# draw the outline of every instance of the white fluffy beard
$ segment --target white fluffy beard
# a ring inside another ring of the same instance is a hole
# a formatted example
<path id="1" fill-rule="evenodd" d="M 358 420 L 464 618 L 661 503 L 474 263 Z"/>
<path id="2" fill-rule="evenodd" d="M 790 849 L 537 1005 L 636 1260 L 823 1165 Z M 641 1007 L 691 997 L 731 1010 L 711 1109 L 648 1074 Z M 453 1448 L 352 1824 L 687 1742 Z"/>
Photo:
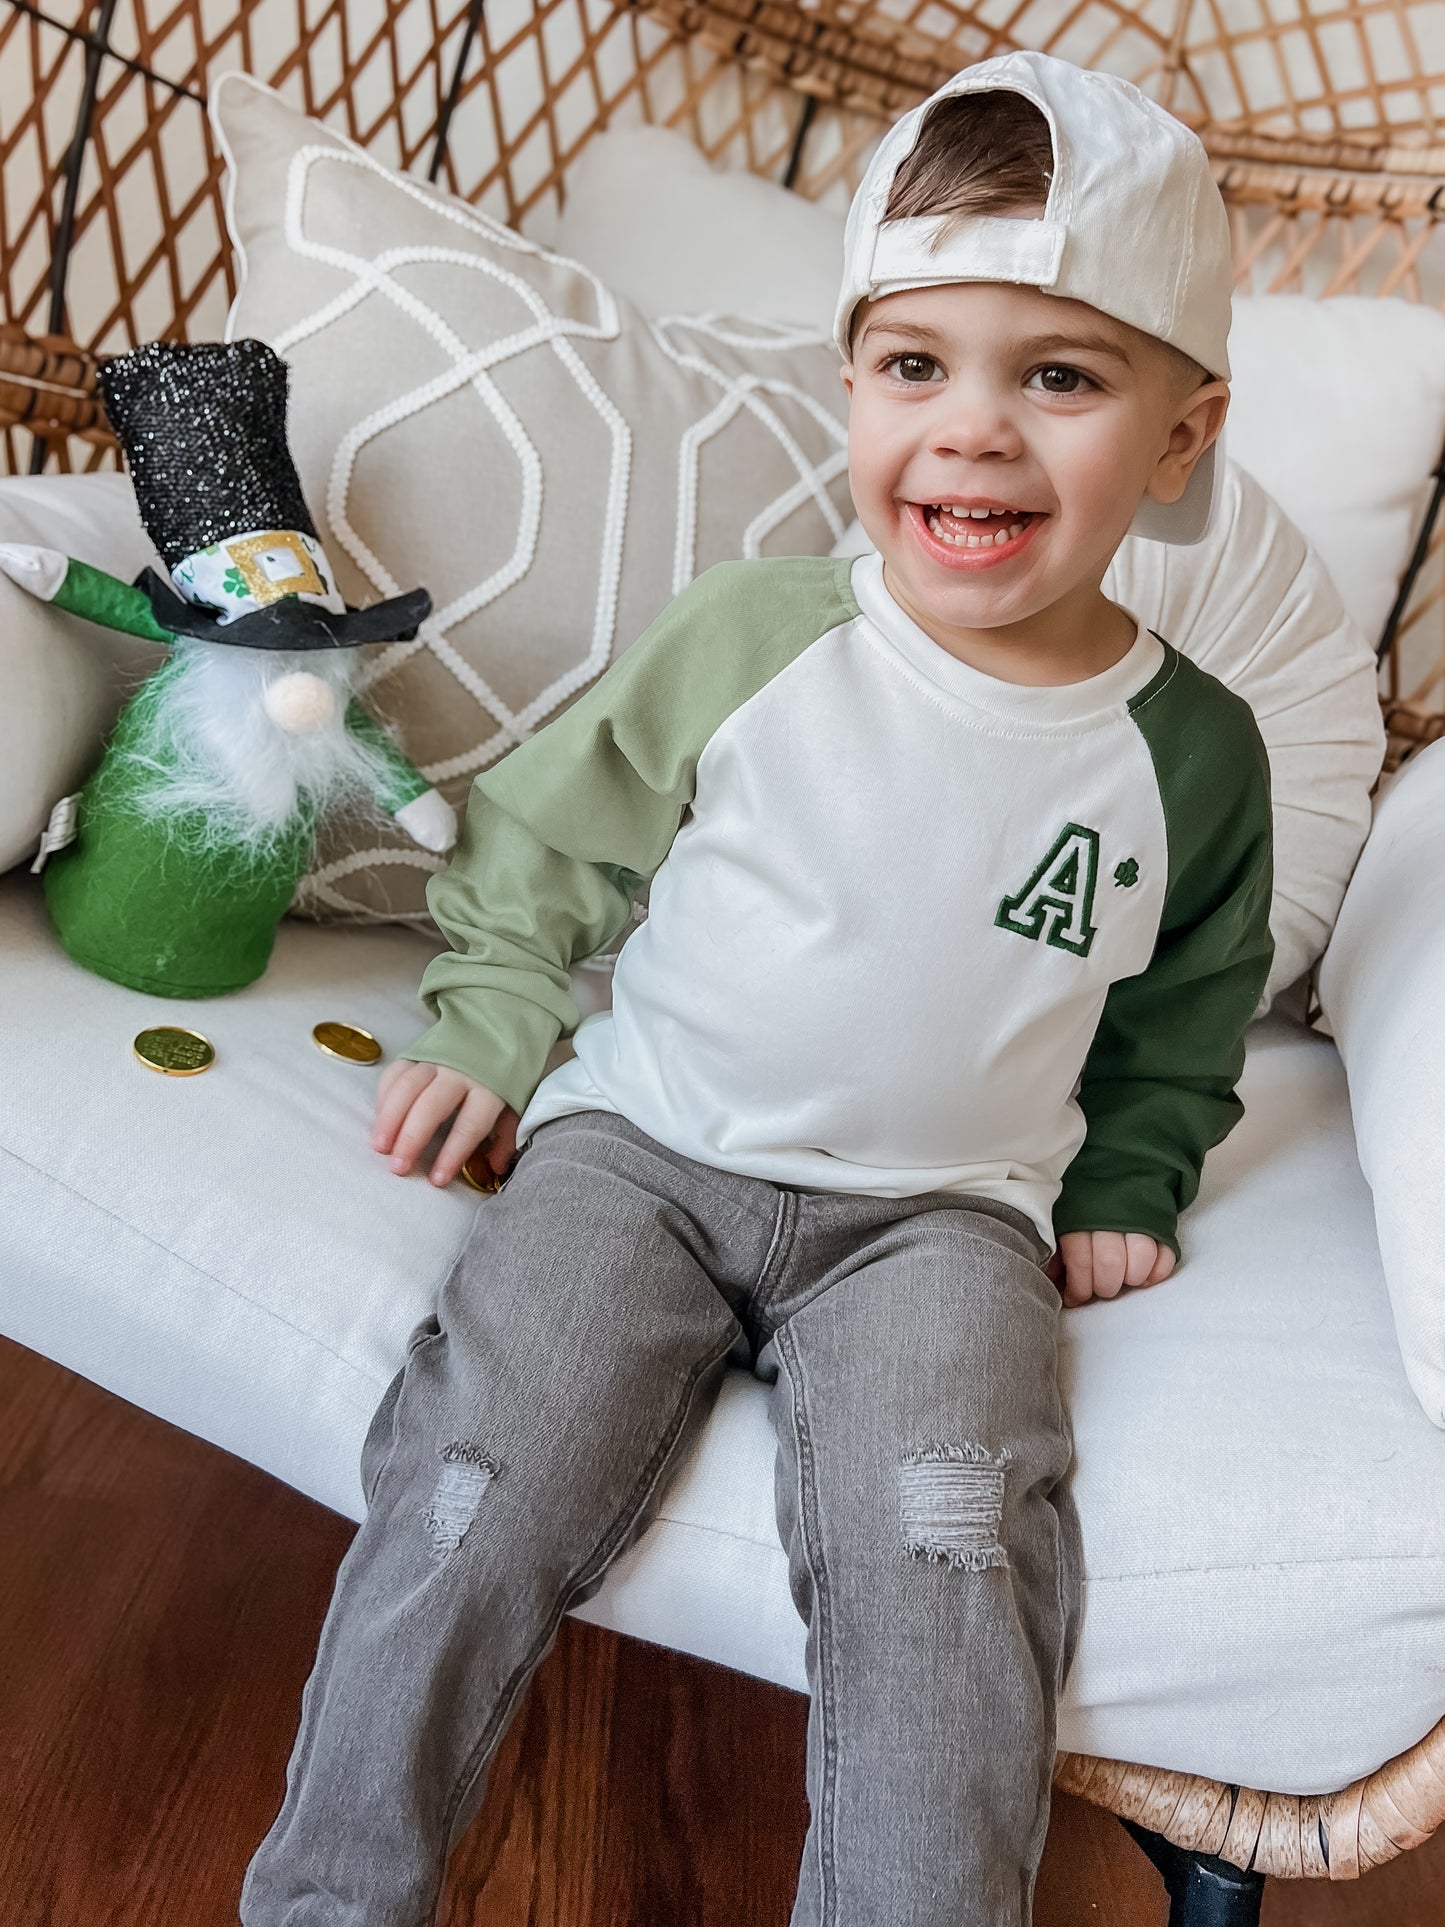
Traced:
<path id="1" fill-rule="evenodd" d="M 130 757 L 146 766 L 148 779 L 139 789 L 138 806 L 149 816 L 188 816 L 207 845 L 263 845 L 290 828 L 302 808 L 316 819 L 339 803 L 376 812 L 373 793 L 384 766 L 378 754 L 344 727 L 355 676 L 351 650 L 283 652 L 183 639 L 175 643 L 170 660 L 148 680 L 134 700 L 138 730 Z M 271 680 L 298 670 L 320 677 L 333 689 L 334 713 L 323 727 L 303 732 L 284 731 L 265 710 L 265 690 Z"/>

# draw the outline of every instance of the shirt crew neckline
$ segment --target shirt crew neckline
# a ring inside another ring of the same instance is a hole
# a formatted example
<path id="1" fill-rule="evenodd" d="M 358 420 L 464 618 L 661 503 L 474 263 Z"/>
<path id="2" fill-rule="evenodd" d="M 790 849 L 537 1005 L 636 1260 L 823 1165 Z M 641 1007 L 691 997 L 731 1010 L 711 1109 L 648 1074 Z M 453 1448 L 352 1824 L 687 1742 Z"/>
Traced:
<path id="1" fill-rule="evenodd" d="M 1071 684 L 1034 686 L 1012 683 L 990 675 L 954 657 L 931 638 L 897 603 L 883 580 L 883 557 L 873 550 L 855 558 L 849 584 L 862 614 L 889 645 L 928 681 L 962 703 L 997 720 L 1034 725 L 1077 724 L 1121 708 L 1157 675 L 1165 660 L 1164 646 L 1131 611 L 1126 611 L 1136 623 L 1135 641 L 1120 661 L 1096 675 Z"/>

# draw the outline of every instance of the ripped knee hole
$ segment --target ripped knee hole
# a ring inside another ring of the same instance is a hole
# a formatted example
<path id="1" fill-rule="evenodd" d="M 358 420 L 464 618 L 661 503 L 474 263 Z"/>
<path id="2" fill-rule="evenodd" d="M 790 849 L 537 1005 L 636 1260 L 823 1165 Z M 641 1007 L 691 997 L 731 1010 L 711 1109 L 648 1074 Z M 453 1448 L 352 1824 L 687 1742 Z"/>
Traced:
<path id="1" fill-rule="evenodd" d="M 994 1455 L 974 1442 L 931 1444 L 904 1454 L 898 1473 L 904 1549 L 911 1555 L 972 1571 L 1009 1565 L 1007 1553 L 999 1538 L 1003 1504 L 1005 1471 L 1013 1457 L 1006 1448 Z"/>
<path id="2" fill-rule="evenodd" d="M 440 1453 L 442 1465 L 432 1496 L 423 1518 L 435 1555 L 440 1559 L 455 1551 L 472 1523 L 485 1492 L 500 1469 L 496 1460 L 470 1441 L 456 1440 L 445 1446 Z"/>

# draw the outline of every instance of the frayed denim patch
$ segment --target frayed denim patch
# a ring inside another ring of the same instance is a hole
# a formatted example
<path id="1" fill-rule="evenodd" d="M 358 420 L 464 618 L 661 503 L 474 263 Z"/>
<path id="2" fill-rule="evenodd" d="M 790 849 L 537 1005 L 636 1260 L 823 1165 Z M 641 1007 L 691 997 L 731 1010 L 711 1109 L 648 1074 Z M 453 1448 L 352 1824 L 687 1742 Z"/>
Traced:
<path id="1" fill-rule="evenodd" d="M 935 1444 L 907 1453 L 900 1466 L 899 1483 L 904 1544 L 908 1554 L 974 1571 L 1009 1565 L 1007 1553 L 999 1539 L 1003 1502 L 1005 1469 L 1013 1458 L 1006 1448 L 996 1456 L 975 1443 Z"/>
<path id="2" fill-rule="evenodd" d="M 482 1497 L 499 1468 L 496 1461 L 475 1445 L 465 1441 L 453 1441 L 442 1450 L 443 1465 L 430 1504 L 423 1517 L 436 1557 L 442 1558 L 456 1550 L 474 1518 Z"/>

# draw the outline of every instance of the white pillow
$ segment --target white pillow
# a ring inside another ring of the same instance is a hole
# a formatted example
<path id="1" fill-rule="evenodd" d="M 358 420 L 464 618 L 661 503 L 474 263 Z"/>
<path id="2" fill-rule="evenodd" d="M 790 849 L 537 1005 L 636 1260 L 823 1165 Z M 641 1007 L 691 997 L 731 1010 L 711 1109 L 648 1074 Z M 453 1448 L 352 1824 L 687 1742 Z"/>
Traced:
<path id="1" fill-rule="evenodd" d="M 138 640 L 74 620 L 0 578 L 0 871 L 32 856 L 53 802 L 74 790 L 87 772 L 127 690 L 158 662 L 163 652 Z M 0 478 L 0 541 L 45 545 L 78 555 L 127 579 L 156 558 L 139 522 L 129 481 L 117 474 Z"/>
<path id="2" fill-rule="evenodd" d="M 1226 451 L 1261 481 L 1320 554 L 1348 610 L 1372 642 L 1381 634 L 1428 498 L 1431 471 L 1445 444 L 1445 315 L 1421 304 L 1367 297 L 1236 296 L 1230 346 L 1234 377 Z M 714 171 L 685 136 L 654 128 L 599 136 L 589 144 L 589 166 L 563 213 L 557 244 L 651 314 L 723 306 L 752 318 L 798 320 L 830 333 L 842 261 L 843 216 L 746 173 Z"/>
<path id="3" fill-rule="evenodd" d="M 1103 582 L 1107 593 L 1251 703 L 1269 754 L 1273 789 L 1275 872 L 1271 924 L 1277 949 L 1257 1016 L 1322 953 L 1370 824 L 1370 791 L 1383 761 L 1384 739 L 1373 652 L 1348 614 L 1317 556 L 1270 495 L 1237 464 L 1225 461 L 1218 512 L 1206 538 L 1193 547 L 1174 547 L 1127 536 Z M 835 547 L 835 554 L 856 554 L 870 545 L 856 522 Z"/>
<path id="4" fill-rule="evenodd" d="M 715 170 L 695 143 L 671 130 L 651 126 L 596 135 L 588 142 L 586 167 L 576 171 L 551 245 L 590 268 L 647 314 L 721 312 L 808 325 L 831 337 L 842 260 L 843 218 L 756 174 Z"/>
<path id="5" fill-rule="evenodd" d="M 1445 1084 L 1445 889 L 1445 741 L 1419 751 L 1380 792 L 1368 840 L 1347 892 L 1318 976 L 1321 1005 L 1345 1065 L 1360 1165 L 1373 1193 L 1380 1252 L 1407 1376 L 1426 1413 L 1437 1426 L 1445 1427 Z"/>
<path id="6" fill-rule="evenodd" d="M 1387 298 L 1274 296 L 1235 299 L 1230 345 L 1234 392 L 1226 432 L 1228 452 L 1270 491 L 1321 555 L 1350 613 L 1371 641 L 1379 641 L 1425 511 L 1432 471 L 1445 445 L 1445 314 L 1425 305 Z"/>

